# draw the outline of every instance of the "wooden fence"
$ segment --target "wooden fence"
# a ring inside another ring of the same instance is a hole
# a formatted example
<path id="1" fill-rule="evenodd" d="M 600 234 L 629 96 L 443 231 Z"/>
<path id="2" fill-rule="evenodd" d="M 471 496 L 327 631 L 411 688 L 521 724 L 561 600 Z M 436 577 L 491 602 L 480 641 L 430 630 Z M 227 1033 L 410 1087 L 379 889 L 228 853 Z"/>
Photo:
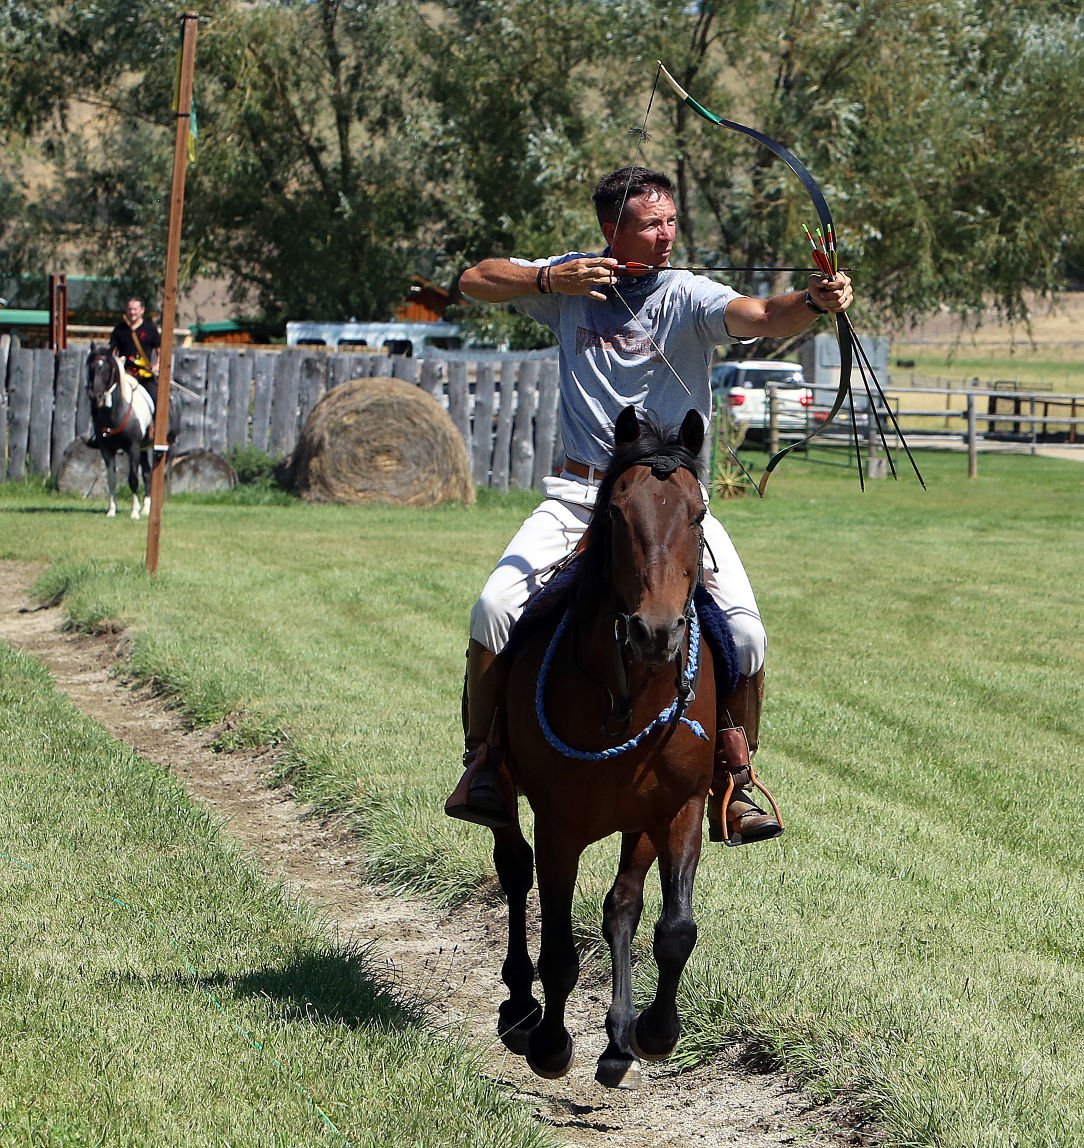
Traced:
<path id="1" fill-rule="evenodd" d="M 473 359 L 454 357 L 412 359 L 381 354 L 316 351 L 312 349 L 259 349 L 219 347 L 181 347 L 174 352 L 173 375 L 181 401 L 181 425 L 177 451 L 211 450 L 224 455 L 234 448 L 251 446 L 276 458 L 287 458 L 294 449 L 309 413 L 327 390 L 358 377 L 390 376 L 416 383 L 446 409 L 466 444 L 475 482 L 501 489 L 538 487 L 562 454 L 557 427 L 558 361 L 550 355 L 513 354 Z M 84 384 L 87 344 L 60 351 L 23 349 L 7 335 L 0 338 L 0 479 L 19 480 L 27 476 L 55 476 L 68 445 L 87 434 L 91 425 L 89 403 Z"/>

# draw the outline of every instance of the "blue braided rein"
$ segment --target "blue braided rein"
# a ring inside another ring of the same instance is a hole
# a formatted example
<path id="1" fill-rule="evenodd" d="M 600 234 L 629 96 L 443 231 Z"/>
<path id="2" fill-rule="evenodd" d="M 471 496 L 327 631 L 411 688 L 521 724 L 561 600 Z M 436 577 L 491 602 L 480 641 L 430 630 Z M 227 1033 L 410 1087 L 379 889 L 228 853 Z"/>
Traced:
<path id="1" fill-rule="evenodd" d="M 543 660 L 536 687 L 536 717 L 549 746 L 564 756 L 582 761 L 598 761 L 612 759 L 640 745 L 650 734 L 663 725 L 673 724 L 680 702 L 678 697 L 638 734 L 622 744 L 596 752 L 573 749 L 562 741 L 553 730 L 545 714 L 544 693 L 552 661 L 558 644 L 568 624 L 570 612 L 566 610 L 554 632 Z M 684 681 L 690 692 L 698 670 L 700 648 L 700 622 L 695 606 L 690 607 L 689 654 L 684 673 Z M 688 726 L 698 738 L 709 740 L 701 724 L 682 715 L 679 720 Z"/>

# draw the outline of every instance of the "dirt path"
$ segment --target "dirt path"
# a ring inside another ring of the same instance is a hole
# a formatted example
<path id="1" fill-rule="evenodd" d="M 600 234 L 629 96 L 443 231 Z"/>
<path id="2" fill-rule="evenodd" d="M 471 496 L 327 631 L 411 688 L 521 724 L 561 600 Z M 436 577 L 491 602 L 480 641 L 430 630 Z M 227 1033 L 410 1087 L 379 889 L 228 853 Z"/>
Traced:
<path id="1" fill-rule="evenodd" d="M 266 875 L 321 909 L 330 931 L 341 937 L 374 944 L 399 983 L 428 1003 L 436 1027 L 467 1028 L 488 1048 L 488 1072 L 503 1082 L 546 1123 L 557 1129 L 559 1143 L 580 1148 L 690 1148 L 697 1146 L 751 1148 L 793 1144 L 816 1148 L 869 1144 L 871 1140 L 855 1130 L 844 1108 L 814 1105 L 785 1074 L 755 1075 L 736 1067 L 737 1056 L 683 1073 L 657 1065 L 644 1067 L 644 1085 L 635 1092 L 607 1091 L 593 1081 L 594 1062 L 602 1051 L 606 988 L 597 976 L 585 975 L 573 999 L 569 1025 L 577 1039 L 577 1063 L 569 1077 L 551 1083 L 534 1077 L 520 1059 L 507 1053 L 493 1035 L 500 985 L 502 919 L 497 909 L 438 910 L 427 904 L 389 897 L 365 882 L 357 844 L 345 829 L 316 821 L 285 791 L 268 789 L 263 780 L 270 763 L 259 755 L 213 753 L 210 731 L 189 732 L 152 692 L 129 685 L 115 675 L 124 639 L 79 637 L 62 632 L 59 609 L 34 609 L 27 592 L 37 569 L 23 564 L 0 562 L 0 639 L 42 661 L 75 705 L 145 757 L 173 773 L 217 819 Z"/>

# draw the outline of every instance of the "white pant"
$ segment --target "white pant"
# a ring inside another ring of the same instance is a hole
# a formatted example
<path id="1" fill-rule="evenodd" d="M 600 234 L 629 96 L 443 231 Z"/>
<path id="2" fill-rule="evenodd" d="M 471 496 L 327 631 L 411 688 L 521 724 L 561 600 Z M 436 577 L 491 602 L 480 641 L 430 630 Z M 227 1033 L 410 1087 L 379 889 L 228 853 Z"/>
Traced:
<path id="1" fill-rule="evenodd" d="M 520 527 L 491 574 L 471 612 L 470 636 L 494 653 L 499 652 L 507 642 L 512 627 L 552 566 L 572 551 L 588 525 L 598 485 L 563 472 L 561 476 L 543 479 L 544 500 Z M 724 527 L 708 512 L 703 522 L 705 542 L 704 583 L 729 620 L 739 657 L 739 673 L 747 676 L 757 672 L 764 663 L 767 638 L 752 589 L 738 554 Z"/>

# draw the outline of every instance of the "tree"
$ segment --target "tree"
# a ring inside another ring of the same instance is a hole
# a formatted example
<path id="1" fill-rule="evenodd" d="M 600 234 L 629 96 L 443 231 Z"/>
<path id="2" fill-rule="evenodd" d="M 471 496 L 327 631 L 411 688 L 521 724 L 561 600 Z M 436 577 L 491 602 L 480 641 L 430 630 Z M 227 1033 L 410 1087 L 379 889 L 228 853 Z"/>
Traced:
<path id="1" fill-rule="evenodd" d="M 1064 240 L 1084 223 L 1080 118 L 1069 109 L 1084 109 L 1084 58 L 1081 17 L 1066 17 L 1069 5 L 928 2 L 903 8 L 878 1 L 857 6 L 857 19 L 842 5 L 831 22 L 799 20 L 789 29 L 790 47 L 778 111 L 785 130 L 808 118 L 810 106 L 827 107 L 833 115 L 819 130 L 834 146 L 830 170 L 845 202 L 847 258 L 861 266 L 861 291 L 880 316 L 900 324 L 945 304 L 962 313 L 976 313 L 992 302 L 1014 320 L 1026 317 L 1025 290 L 1047 293 L 1064 286 Z"/>
<path id="2" fill-rule="evenodd" d="M 10 227 L 24 239 L 35 237 L 40 256 L 122 284 L 122 289 L 154 299 L 159 292 L 164 262 L 174 121 L 171 105 L 181 6 L 150 5 L 138 10 L 109 0 L 91 3 L 29 1 L 0 8 L 0 42 L 12 46 L 11 67 L 0 67 L 0 106 L 5 144 L 16 153 L 13 168 L 23 204 Z"/>
<path id="3" fill-rule="evenodd" d="M 488 254 L 539 257 L 561 251 L 593 248 L 599 237 L 589 194 L 604 164 L 613 162 L 604 105 L 598 97 L 600 78 L 606 76 L 607 6 L 594 0 L 449 0 L 440 23 L 434 23 L 423 41 L 427 63 L 425 94 L 435 113 L 427 174 L 441 193 L 438 215 L 439 267 L 445 279 L 454 280 L 465 266 Z M 464 306 L 457 311 L 476 337 L 523 348 L 553 342 L 539 325 L 500 308 Z"/>
<path id="4" fill-rule="evenodd" d="M 391 2 L 350 3 L 322 0 L 311 5 L 239 6 L 213 26 L 201 48 L 201 127 L 209 141 L 193 174 L 191 227 L 198 263 L 228 275 L 238 296 L 255 295 L 266 318 L 387 319 L 405 295 L 411 273 L 423 270 L 417 252 L 438 204 L 432 189 L 418 179 L 418 137 L 411 129 L 415 60 L 412 46 L 421 31 L 415 7 Z"/>
<path id="5" fill-rule="evenodd" d="M 717 27 L 719 5 L 703 0 L 681 21 L 669 10 L 669 26 L 686 28 L 686 44 L 674 44 L 671 70 L 702 104 L 765 131 L 789 147 L 818 178 L 835 216 L 845 263 L 858 267 L 855 277 L 862 304 L 879 320 L 903 323 L 943 307 L 974 314 L 992 302 L 1013 318 L 1026 316 L 1025 291 L 1052 292 L 1065 284 L 1066 260 L 1084 219 L 1081 113 L 1084 109 L 1084 26 L 1075 5 L 1052 3 L 1004 5 L 971 0 L 929 0 L 903 7 L 888 0 L 757 4 L 755 10 L 728 8 L 729 28 Z M 654 127 L 654 146 L 678 173 L 684 211 L 695 223 L 683 230 L 687 259 L 744 265 L 809 263 L 800 225 L 816 223 L 804 191 L 783 164 L 762 148 L 689 116 L 686 107 L 669 100 L 661 111 L 666 130 Z M 762 288 L 777 290 L 786 284 L 776 278 Z"/>
<path id="6" fill-rule="evenodd" d="M 432 193 L 418 181 L 409 100 L 418 17 L 415 7 L 388 0 L 325 0 L 312 4 L 251 5 L 227 0 L 210 21 L 201 21 L 195 86 L 202 143 L 188 182 L 181 276 L 225 275 L 238 301 L 253 302 L 272 324 L 291 318 L 389 318 L 418 266 L 419 236 L 436 211 Z M 88 271 L 123 278 L 133 289 L 146 291 L 162 274 L 173 139 L 170 109 L 180 9 L 146 8 L 136 15 L 113 0 L 87 6 L 42 5 L 24 39 L 27 66 L 0 86 L 0 108 L 17 105 L 33 76 L 35 34 L 56 53 L 47 70 L 65 79 L 35 94 L 15 127 L 33 138 L 56 172 L 39 217 L 45 235 L 54 248 L 75 251 Z M 94 108 L 92 131 L 70 132 L 72 110 Z M 132 71 L 118 73 L 116 60 L 128 61 Z"/>
<path id="7" fill-rule="evenodd" d="M 787 266 L 809 262 L 801 225 L 816 223 L 804 191 L 782 163 L 744 137 L 709 126 L 663 89 L 655 93 L 644 143 L 626 134 L 641 123 L 659 55 L 695 98 L 723 114 L 760 128 L 789 147 L 817 177 L 833 209 L 845 264 L 853 267 L 862 308 L 875 320 L 900 324 L 943 307 L 974 314 L 992 302 L 1014 318 L 1026 315 L 1025 291 L 1057 291 L 1081 265 L 1084 93 L 1084 22 L 1076 4 L 1039 0 L 1009 5 L 988 0 L 733 0 L 454 0 L 410 6 L 394 0 L 284 0 L 273 5 L 223 0 L 200 30 L 196 88 L 202 142 L 188 184 L 181 276 L 226 275 L 238 300 L 253 301 L 266 318 L 389 318 L 412 272 L 452 285 L 461 267 L 491 253 L 538 255 L 599 244 L 589 194 L 601 173 L 636 160 L 671 171 L 678 185 L 682 261 Z M 30 243 L 79 255 L 84 269 L 117 276 L 146 292 L 163 267 L 173 120 L 169 111 L 180 7 L 23 1 L 0 9 L 0 128 L 11 163 L 1 183 L 0 258 L 10 270 Z M 785 273 L 739 281 L 750 292 L 779 291 L 793 282 Z M 509 326 L 499 309 L 486 311 L 497 338 L 539 338 Z M 19 156 L 30 156 L 54 178 L 31 180 Z"/>

